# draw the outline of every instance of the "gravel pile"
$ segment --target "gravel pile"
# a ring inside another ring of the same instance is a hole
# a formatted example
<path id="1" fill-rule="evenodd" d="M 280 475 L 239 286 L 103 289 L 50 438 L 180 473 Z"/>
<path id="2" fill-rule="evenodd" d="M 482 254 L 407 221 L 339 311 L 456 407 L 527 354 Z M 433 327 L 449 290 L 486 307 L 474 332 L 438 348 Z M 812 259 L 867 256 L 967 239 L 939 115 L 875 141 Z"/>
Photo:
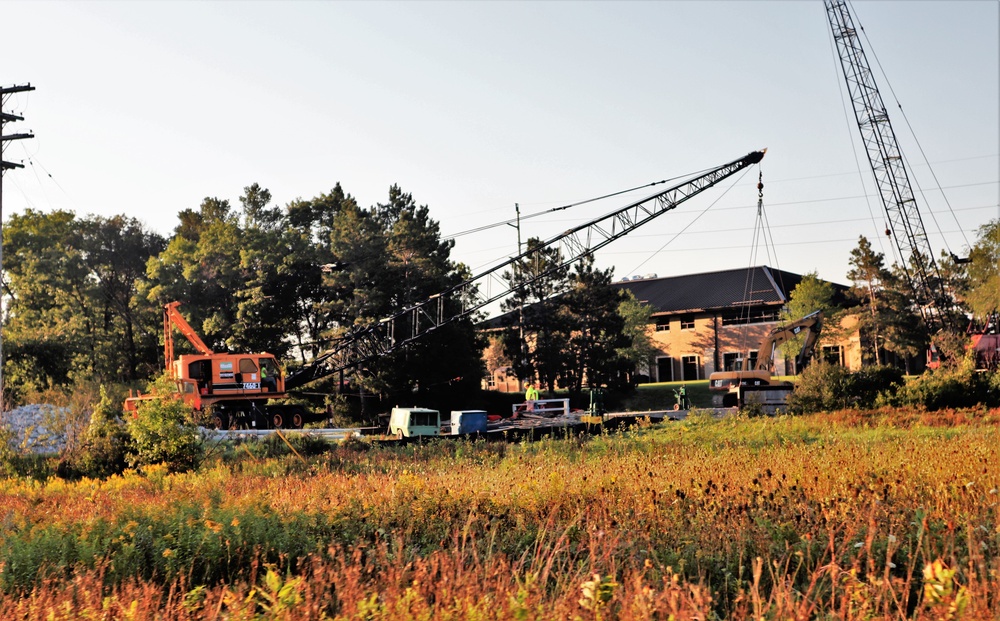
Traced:
<path id="1" fill-rule="evenodd" d="M 13 436 L 10 442 L 13 449 L 20 452 L 43 453 L 58 453 L 66 446 L 65 428 L 69 415 L 69 409 L 46 404 L 34 404 L 23 406 L 0 414 L 0 426 L 13 432 Z"/>

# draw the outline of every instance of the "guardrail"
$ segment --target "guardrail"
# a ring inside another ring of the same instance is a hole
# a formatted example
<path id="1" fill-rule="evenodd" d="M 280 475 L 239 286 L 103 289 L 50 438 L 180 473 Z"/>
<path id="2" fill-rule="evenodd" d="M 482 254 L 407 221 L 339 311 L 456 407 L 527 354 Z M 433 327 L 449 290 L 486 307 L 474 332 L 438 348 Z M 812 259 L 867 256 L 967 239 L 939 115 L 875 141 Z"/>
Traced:
<path id="1" fill-rule="evenodd" d="M 524 413 L 546 416 L 565 415 L 570 414 L 569 399 L 547 399 L 543 400 L 536 400 L 532 402 L 526 402 L 512 405 L 512 414 L 517 415 Z"/>

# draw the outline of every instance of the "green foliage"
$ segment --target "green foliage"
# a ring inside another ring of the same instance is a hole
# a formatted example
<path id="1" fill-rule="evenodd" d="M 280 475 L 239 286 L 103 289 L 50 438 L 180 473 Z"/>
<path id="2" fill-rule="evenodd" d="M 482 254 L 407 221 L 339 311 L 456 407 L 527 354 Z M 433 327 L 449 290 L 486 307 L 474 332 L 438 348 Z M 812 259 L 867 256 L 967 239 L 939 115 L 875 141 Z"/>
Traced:
<path id="1" fill-rule="evenodd" d="M 570 388 L 571 392 L 580 393 L 585 381 L 589 387 L 610 387 L 616 389 L 630 387 L 629 364 L 619 351 L 630 344 L 629 336 L 625 331 L 625 320 L 619 311 L 624 295 L 621 290 L 612 287 L 613 269 L 598 270 L 593 267 L 593 257 L 588 255 L 578 262 L 570 279 L 571 289 L 561 298 L 570 334 L 565 351 L 568 356 L 565 372 L 560 376 L 560 383 Z"/>
<path id="2" fill-rule="evenodd" d="M 895 394 L 905 383 L 902 371 L 896 367 L 886 366 L 872 366 L 862 368 L 850 374 L 849 390 L 854 407 L 865 409 L 872 408 L 879 404 L 881 398 Z"/>
<path id="3" fill-rule="evenodd" d="M 905 382 L 901 371 L 894 367 L 865 367 L 854 373 L 841 366 L 822 362 L 811 366 L 802 374 L 789 398 L 789 410 L 796 413 L 829 411 L 846 408 L 869 409 L 882 406 L 915 407 L 931 411 L 949 408 L 965 408 L 977 406 L 996 407 L 1000 404 L 1000 374 L 974 371 L 971 364 L 950 366 L 926 372 Z"/>
<path id="4" fill-rule="evenodd" d="M 890 275 L 884 264 L 884 254 L 875 252 L 866 237 L 860 235 L 858 246 L 851 251 L 850 266 L 847 276 L 853 282 L 848 294 L 859 306 L 858 315 L 863 359 L 867 364 L 881 360 L 885 337 L 883 333 L 887 315 L 891 310 L 884 299 L 884 286 Z"/>
<path id="5" fill-rule="evenodd" d="M 5 476 L 11 476 L 16 474 L 17 470 L 16 466 L 17 452 L 14 447 L 15 439 L 15 433 L 6 425 L 0 424 L 0 475 Z"/>
<path id="6" fill-rule="evenodd" d="M 135 414 L 127 419 L 126 426 L 131 439 L 131 452 L 128 457 L 129 466 L 136 467 L 162 464 L 172 471 L 186 471 L 197 466 L 202 457 L 203 445 L 196 426 L 192 423 L 193 411 L 189 406 L 171 394 L 169 385 L 161 380 L 156 391 L 163 397 L 141 401 Z"/>
<path id="7" fill-rule="evenodd" d="M 980 405 L 991 407 L 1000 406 L 1000 373 L 976 372 L 969 363 L 964 365 L 951 365 L 927 372 L 912 379 L 900 389 L 891 403 L 904 406 L 917 406 L 931 411 L 952 408 L 970 407 Z"/>
<path id="8" fill-rule="evenodd" d="M 836 326 L 836 322 L 832 320 L 838 309 L 834 302 L 834 296 L 835 290 L 833 284 L 819 278 L 815 271 L 804 275 L 800 282 L 791 293 L 789 302 L 781 314 L 784 322 L 795 321 L 817 311 L 823 311 L 825 319 L 823 331 L 829 333 L 832 326 Z M 800 334 L 782 343 L 780 348 L 784 355 L 794 359 L 802 350 L 804 334 Z M 802 368 L 795 371 L 801 372 Z"/>
<path id="9" fill-rule="evenodd" d="M 81 477 L 102 478 L 123 472 L 128 464 L 128 456 L 131 437 L 123 419 L 122 403 L 123 395 L 113 393 L 101 385 L 100 392 L 100 401 L 94 406 L 89 425 L 79 446 L 71 448 L 61 459 L 56 472 L 63 478 L 77 478 Z"/>
<path id="10" fill-rule="evenodd" d="M 146 259 L 162 250 L 163 239 L 145 230 L 140 221 L 122 216 L 77 218 L 66 210 L 44 213 L 29 209 L 4 223 L 4 267 L 8 277 L 7 319 L 4 328 L 5 382 L 21 394 L 80 381 L 133 381 L 145 375 L 158 359 L 156 332 L 142 328 L 155 321 L 156 310 L 134 296 L 144 275 Z"/>
<path id="11" fill-rule="evenodd" d="M 1000 220 L 993 220 L 979 229 L 979 237 L 972 249 L 970 255 L 971 262 L 968 267 L 969 289 L 967 296 L 968 303 L 974 313 L 980 317 L 985 317 L 1000 308 Z"/>
<path id="12" fill-rule="evenodd" d="M 819 360 L 810 365 L 799 377 L 794 390 L 788 397 L 788 411 L 798 413 L 805 413 L 834 410 L 846 407 L 848 403 L 845 397 L 847 383 L 850 372 L 844 367 Z"/>
<path id="13" fill-rule="evenodd" d="M 336 295 L 326 307 L 339 325 L 345 327 L 368 324 L 425 300 L 460 283 L 469 276 L 467 267 L 450 260 L 453 241 L 441 239 L 439 223 L 431 218 L 428 206 L 416 204 L 412 196 L 394 185 L 389 189 L 389 201 L 365 210 L 345 201 L 331 222 L 330 247 L 336 265 L 325 278 L 325 284 Z M 477 390 L 484 371 L 482 356 L 483 343 L 474 328 L 472 318 L 467 317 L 442 326 L 405 348 L 380 357 L 369 366 L 370 373 L 356 378 L 368 392 L 396 395 L 419 395 L 423 398 L 436 392 Z M 449 297 L 443 300 L 446 315 L 457 314 L 465 301 Z M 395 326 L 396 334 L 410 334 L 412 316 L 399 317 Z"/>
<path id="14" fill-rule="evenodd" d="M 892 367 L 867 367 L 853 373 L 844 367 L 819 360 L 806 369 L 796 383 L 794 391 L 789 395 L 788 402 L 789 411 L 797 413 L 805 413 L 836 410 L 846 408 L 870 408 L 889 400 L 903 384 L 902 372 Z"/>
<path id="15" fill-rule="evenodd" d="M 512 296 L 503 302 L 501 309 L 508 313 L 504 338 L 504 354 L 512 363 L 515 375 L 522 380 L 540 381 L 548 390 L 554 390 L 558 378 L 565 373 L 568 361 L 565 349 L 571 331 L 562 308 L 553 296 L 569 288 L 568 268 L 560 267 L 565 260 L 558 247 L 545 248 L 541 238 L 531 237 L 525 244 L 525 256 L 502 275 L 512 287 L 517 287 Z"/>
<path id="16" fill-rule="evenodd" d="M 593 265 L 593 258 L 588 256 L 577 262 L 573 273 L 559 267 L 564 261 L 558 248 L 543 248 L 541 240 L 530 238 L 527 247 L 533 251 L 504 276 L 512 286 L 544 274 L 534 282 L 519 289 L 502 307 L 509 312 L 505 319 L 506 328 L 503 338 L 504 357 L 512 362 L 515 374 L 522 380 L 538 380 L 551 392 L 558 385 L 566 388 L 573 394 L 579 394 L 585 386 L 623 389 L 631 387 L 631 372 L 634 367 L 629 358 L 646 352 L 641 339 L 637 351 L 628 352 L 634 334 L 642 331 L 648 349 L 644 323 L 640 328 L 634 323 L 642 314 L 642 308 L 626 307 L 632 314 L 632 325 L 626 327 L 626 319 L 622 312 L 625 293 L 611 286 L 613 270 L 596 270 Z"/>
<path id="17" fill-rule="evenodd" d="M 630 340 L 630 345 L 619 349 L 619 353 L 626 361 L 629 374 L 634 381 L 635 369 L 645 368 L 653 358 L 657 350 L 649 336 L 648 327 L 652 322 L 651 318 L 653 307 L 636 299 L 630 291 L 623 289 L 624 297 L 618 306 L 618 312 L 624 321 L 624 333 Z"/>

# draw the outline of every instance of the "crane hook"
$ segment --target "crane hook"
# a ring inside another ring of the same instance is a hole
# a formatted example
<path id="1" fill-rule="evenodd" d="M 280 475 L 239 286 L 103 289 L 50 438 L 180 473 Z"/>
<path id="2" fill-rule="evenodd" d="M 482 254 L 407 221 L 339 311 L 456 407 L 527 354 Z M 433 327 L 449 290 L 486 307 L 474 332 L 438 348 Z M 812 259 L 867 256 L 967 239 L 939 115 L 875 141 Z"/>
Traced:
<path id="1" fill-rule="evenodd" d="M 763 190 L 762 175 L 762 171 L 759 171 L 759 175 L 757 187 L 758 191 L 758 197 L 757 214 L 759 218 L 763 210 L 762 209 Z"/>

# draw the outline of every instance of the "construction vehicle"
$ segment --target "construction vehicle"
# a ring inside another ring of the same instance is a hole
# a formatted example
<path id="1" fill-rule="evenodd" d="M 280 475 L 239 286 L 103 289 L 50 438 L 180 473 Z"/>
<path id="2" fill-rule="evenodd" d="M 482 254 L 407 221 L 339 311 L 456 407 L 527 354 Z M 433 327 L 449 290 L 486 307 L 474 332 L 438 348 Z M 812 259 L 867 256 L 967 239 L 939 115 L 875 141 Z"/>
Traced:
<path id="1" fill-rule="evenodd" d="M 268 353 L 216 353 L 208 347 L 179 312 L 180 302 L 172 302 L 164 305 L 164 364 L 170 378 L 176 384 L 176 396 L 192 407 L 196 412 L 211 414 L 212 423 L 219 429 L 238 428 L 300 428 L 314 417 L 303 406 L 268 403 L 286 397 L 284 378 L 275 356 Z M 173 333 L 175 327 L 196 350 L 197 354 L 183 354 L 175 359 Z M 125 400 L 125 411 L 134 413 L 142 401 L 161 397 L 163 395 L 134 393 Z"/>
<path id="2" fill-rule="evenodd" d="M 795 321 L 773 329 L 760 343 L 756 363 L 752 369 L 742 369 L 742 361 L 737 362 L 737 369 L 711 373 L 709 379 L 709 389 L 712 394 L 713 407 L 732 407 L 740 405 L 740 392 L 742 387 L 754 387 L 775 385 L 772 380 L 774 353 L 777 347 L 805 332 L 802 346 L 795 359 L 797 370 L 807 366 L 812 357 L 821 329 L 823 316 L 822 311 L 816 311 Z"/>
<path id="3" fill-rule="evenodd" d="M 251 354 L 215 353 L 205 345 L 177 310 L 179 303 L 174 301 L 164 307 L 165 364 L 177 386 L 177 395 L 198 411 L 211 411 L 216 427 L 300 427 L 310 419 L 305 408 L 268 403 L 312 382 L 340 373 L 339 386 L 345 386 L 344 371 L 357 369 L 429 335 L 446 325 L 471 317 L 486 306 L 497 303 L 554 272 L 565 268 L 741 171 L 761 162 L 767 150 L 761 150 L 708 170 L 666 189 L 566 231 L 482 273 L 381 320 L 352 328 L 329 349 L 302 366 L 283 375 L 273 355 L 267 353 Z M 544 272 L 531 275 L 515 283 L 505 278 L 505 270 L 533 261 L 538 254 L 557 248 L 564 261 Z M 176 326 L 199 353 L 173 359 L 172 329 Z M 155 395 L 132 395 L 126 402 L 126 410 L 134 412 L 142 399 L 159 398 Z M 267 377 L 261 380 L 262 368 Z"/>

